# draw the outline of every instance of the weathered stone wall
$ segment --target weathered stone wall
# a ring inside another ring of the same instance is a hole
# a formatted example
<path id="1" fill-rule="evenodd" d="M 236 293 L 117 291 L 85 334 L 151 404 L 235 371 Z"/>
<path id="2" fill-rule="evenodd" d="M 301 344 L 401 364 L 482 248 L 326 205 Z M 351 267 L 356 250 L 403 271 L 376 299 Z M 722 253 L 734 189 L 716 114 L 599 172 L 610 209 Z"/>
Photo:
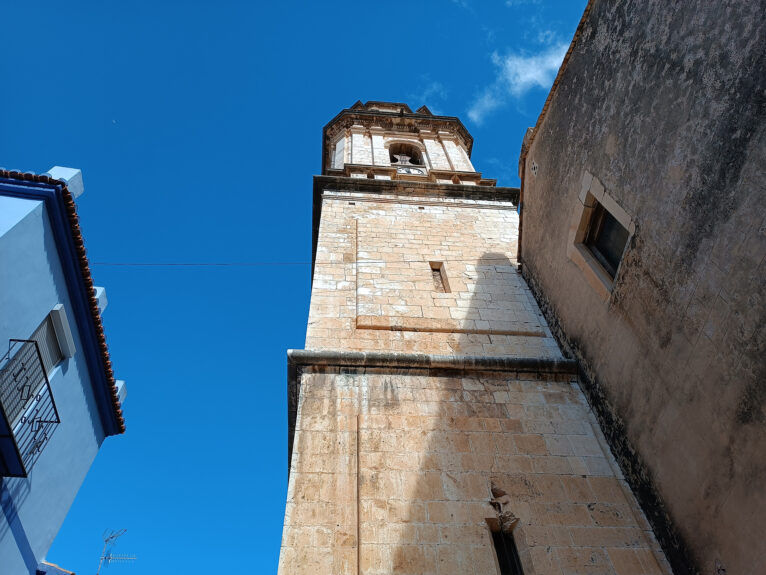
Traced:
<path id="1" fill-rule="evenodd" d="M 443 139 L 442 144 L 447 152 L 454 170 L 461 171 L 473 171 L 473 168 L 463 148 L 453 139 Z"/>
<path id="2" fill-rule="evenodd" d="M 531 357 L 562 357 L 525 282 L 512 264 L 515 257 L 518 217 L 513 204 L 500 202 L 410 196 L 405 198 L 326 191 L 324 196 L 305 349 L 379 350 L 443 354 Z M 442 262 L 449 292 L 437 290 L 430 265 L 432 261 Z"/>
<path id="3" fill-rule="evenodd" d="M 490 502 L 504 493 L 503 509 L 520 519 L 514 533 L 526 575 L 554 573 L 668 574 L 664 559 L 597 430 L 581 392 L 571 377 L 551 373 L 487 372 L 387 367 L 342 367 L 302 365 L 296 374 L 299 392 L 279 574 L 459 574 L 492 575 L 498 572 L 487 519 L 498 518 Z M 561 359 L 561 354 L 529 290 L 513 264 L 519 217 L 510 202 L 448 197 L 434 187 L 391 193 L 323 191 L 306 350 L 398 352 L 460 356 Z M 445 284 L 437 282 L 430 262 L 442 262 Z"/>
<path id="4" fill-rule="evenodd" d="M 350 163 L 357 164 L 371 165 L 373 156 L 372 143 L 371 137 L 368 131 L 362 126 L 354 126 L 350 127 Z"/>
<path id="5" fill-rule="evenodd" d="M 591 2 L 591 10 L 526 158 L 521 256 L 526 274 L 532 279 L 549 319 L 581 363 L 588 392 L 631 483 L 652 506 L 652 519 L 678 574 L 693 572 L 696 566 L 704 573 L 766 573 L 766 333 L 764 284 L 766 276 L 766 99 L 766 6 L 763 2 L 645 1 Z M 566 253 L 571 219 L 586 170 L 597 177 L 611 197 L 629 214 L 637 229 L 625 253 L 611 294 L 604 303 Z M 666 510 L 673 524 L 665 523 Z"/>
<path id="6" fill-rule="evenodd" d="M 334 149 L 332 157 L 333 159 L 332 163 L 334 168 L 340 169 L 345 165 L 349 146 L 345 133 L 334 142 Z"/>
<path id="7" fill-rule="evenodd" d="M 669 573 L 659 564 L 664 561 L 648 526 L 615 465 L 576 384 L 560 377 L 505 373 L 437 373 L 426 370 L 307 368 L 301 377 L 301 392 L 279 569 L 281 575 L 407 574 L 428 575 L 490 575 L 499 573 L 486 520 L 498 517 L 490 501 L 504 491 L 504 508 L 520 520 L 513 533 L 526 575 L 591 573 L 624 575 Z"/>

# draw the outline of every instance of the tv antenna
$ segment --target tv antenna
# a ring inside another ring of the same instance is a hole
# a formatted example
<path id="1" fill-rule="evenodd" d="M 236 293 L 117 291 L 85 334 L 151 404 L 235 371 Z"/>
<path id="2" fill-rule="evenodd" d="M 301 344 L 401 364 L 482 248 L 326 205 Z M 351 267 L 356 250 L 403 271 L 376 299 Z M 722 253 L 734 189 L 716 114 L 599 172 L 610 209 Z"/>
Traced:
<path id="1" fill-rule="evenodd" d="M 99 566 L 96 575 L 100 575 L 102 565 L 108 566 L 113 563 L 129 563 L 136 560 L 136 556 L 132 554 L 114 554 L 112 551 L 116 543 L 117 539 L 126 533 L 127 529 L 112 530 L 106 529 L 103 534 L 104 545 L 100 559 Z"/>

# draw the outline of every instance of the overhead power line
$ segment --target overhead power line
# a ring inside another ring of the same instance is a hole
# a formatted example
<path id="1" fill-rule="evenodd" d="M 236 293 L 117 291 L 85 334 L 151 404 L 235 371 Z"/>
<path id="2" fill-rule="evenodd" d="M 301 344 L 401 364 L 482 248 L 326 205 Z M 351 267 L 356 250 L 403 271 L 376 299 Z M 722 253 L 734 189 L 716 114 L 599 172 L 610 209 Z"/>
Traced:
<path id="1" fill-rule="evenodd" d="M 138 266 L 161 267 L 233 267 L 256 266 L 271 266 L 294 265 L 310 265 L 312 262 L 299 262 L 294 262 L 90 262 L 90 265 L 113 266 Z"/>
<path id="2" fill-rule="evenodd" d="M 216 262 L 114 262 L 94 261 L 89 264 L 95 266 L 138 267 L 254 267 L 277 266 L 294 266 L 311 265 L 311 261 L 292 261 Z M 363 259 L 350 262 L 315 262 L 315 266 L 333 266 L 353 264 L 363 265 L 376 264 L 385 264 L 420 263 L 429 261 L 429 256 L 424 259 L 384 260 Z M 442 258 L 448 262 L 469 262 L 473 264 L 486 265 L 494 263 L 505 264 L 515 262 L 515 256 L 479 259 L 475 258 L 452 258 L 441 255 L 434 255 L 433 258 Z"/>

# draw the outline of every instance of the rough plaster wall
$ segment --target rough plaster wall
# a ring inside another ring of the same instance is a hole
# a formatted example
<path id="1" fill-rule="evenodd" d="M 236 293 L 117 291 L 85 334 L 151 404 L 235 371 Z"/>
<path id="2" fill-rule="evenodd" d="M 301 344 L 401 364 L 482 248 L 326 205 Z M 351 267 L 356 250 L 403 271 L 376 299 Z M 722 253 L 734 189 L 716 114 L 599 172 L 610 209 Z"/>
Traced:
<path id="1" fill-rule="evenodd" d="M 715 574 L 717 561 L 730 573 L 766 573 L 766 391 L 764 293 L 766 245 L 766 144 L 765 101 L 766 27 L 764 2 L 596 2 L 527 158 L 522 255 L 526 271 L 539 288 L 541 300 L 554 326 L 561 328 L 589 378 L 588 389 L 632 483 L 652 501 L 654 484 L 677 530 L 692 552 L 690 561 L 672 529 L 661 534 L 677 573 L 694 572 L 694 562 L 704 574 Z M 576 266 L 565 257 L 569 223 L 584 170 L 592 172 L 636 222 L 637 231 L 624 259 L 609 303 L 600 303 Z M 664 509 L 654 508 L 654 521 L 662 524 Z M 531 175 L 531 161 L 539 166 L 538 176 Z"/>
<path id="2" fill-rule="evenodd" d="M 493 484 L 509 496 L 503 508 L 520 519 L 514 533 L 526 575 L 591 573 L 624 575 L 668 573 L 649 528 L 608 453 L 575 383 L 512 373 L 437 374 L 422 370 L 369 370 L 303 373 L 279 569 L 281 575 L 407 574 L 428 575 L 492 575 L 498 572 L 486 519 L 498 516 L 490 504 Z"/>
<path id="3" fill-rule="evenodd" d="M 20 548 L 29 550 L 28 562 L 35 564 L 45 556 L 66 516 L 104 438 L 81 342 L 51 227 L 43 202 L 0 196 L 0 212 L 4 213 L 5 232 L 0 238 L 0 311 L 0 341 L 6 347 L 9 339 L 28 338 L 56 304 L 63 304 L 71 323 L 76 352 L 52 370 L 49 379 L 61 422 L 53 431 L 48 443 L 36 458 L 27 478 L 0 478 L 0 496 L 6 509 L 14 509 L 22 530 L 10 527 L 7 515 L 0 509 L 0 574 L 27 573 L 27 569 Z M 13 226 L 8 220 L 14 216 Z"/>
<path id="4" fill-rule="evenodd" d="M 380 350 L 444 354 L 537 357 L 562 357 L 528 288 L 513 265 L 519 217 L 511 204 L 412 197 L 402 198 L 376 196 L 373 201 L 361 194 L 333 193 L 324 197 L 318 244 L 306 344 L 306 349 Z M 442 261 L 451 291 L 445 294 L 435 288 L 429 261 Z"/>

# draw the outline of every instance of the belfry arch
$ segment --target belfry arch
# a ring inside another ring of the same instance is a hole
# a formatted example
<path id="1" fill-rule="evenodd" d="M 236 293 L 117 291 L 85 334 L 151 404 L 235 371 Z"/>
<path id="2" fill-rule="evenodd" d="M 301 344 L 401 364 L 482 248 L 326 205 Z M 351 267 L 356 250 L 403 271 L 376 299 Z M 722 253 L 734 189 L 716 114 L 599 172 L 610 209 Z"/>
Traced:
<path id="1" fill-rule="evenodd" d="M 411 141 L 392 141 L 385 144 L 388 151 L 391 164 L 410 164 L 418 166 L 427 166 L 425 149 Z"/>

